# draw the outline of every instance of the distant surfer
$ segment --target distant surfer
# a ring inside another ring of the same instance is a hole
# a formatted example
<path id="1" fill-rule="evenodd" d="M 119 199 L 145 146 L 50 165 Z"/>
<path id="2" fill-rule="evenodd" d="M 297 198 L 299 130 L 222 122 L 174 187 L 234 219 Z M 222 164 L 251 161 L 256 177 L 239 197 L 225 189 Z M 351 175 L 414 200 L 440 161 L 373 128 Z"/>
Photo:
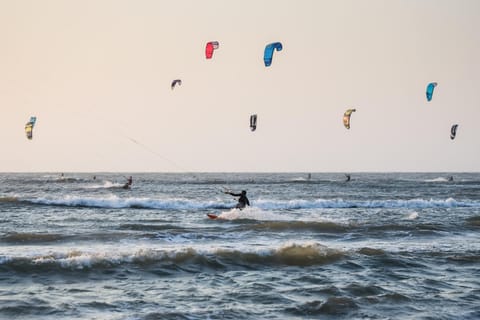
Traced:
<path id="1" fill-rule="evenodd" d="M 65 173 L 61 173 L 60 175 L 56 180 L 60 182 L 64 182 L 68 180 L 66 178 L 64 174 Z"/>
<path id="2" fill-rule="evenodd" d="M 453 176 L 449 176 L 448 181 L 450 182 L 454 181 L 454 180 Z"/>
<path id="3" fill-rule="evenodd" d="M 351 179 L 351 178 L 350 174 L 345 174 L 346 179 L 345 182 L 349 182 Z"/>
<path id="4" fill-rule="evenodd" d="M 130 176 L 127 178 L 127 182 L 124 184 L 123 188 L 125 189 L 129 189 L 131 186 L 133 182 L 133 180 L 132 176 Z"/>
<path id="5" fill-rule="evenodd" d="M 237 197 L 239 197 L 238 202 L 236 206 L 236 208 L 241 210 L 247 206 L 247 205 L 250 206 L 249 200 L 248 199 L 246 195 L 248 193 L 244 190 L 242 190 L 240 194 L 239 192 L 238 194 L 227 191 L 225 191 L 225 194 L 228 194 Z"/>

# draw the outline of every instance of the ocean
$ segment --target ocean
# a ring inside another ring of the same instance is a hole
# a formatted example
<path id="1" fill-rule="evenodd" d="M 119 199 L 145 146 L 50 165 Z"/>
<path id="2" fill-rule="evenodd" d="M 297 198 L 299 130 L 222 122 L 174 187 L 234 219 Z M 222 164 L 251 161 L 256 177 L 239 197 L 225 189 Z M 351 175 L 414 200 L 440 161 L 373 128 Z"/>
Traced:
<path id="1" fill-rule="evenodd" d="M 46 173 L 2 173 L 0 177 L 0 319 L 351 319 L 480 319 L 480 173 L 352 173 L 348 183 L 342 173 L 187 173 L 134 173 L 132 189 L 121 188 L 127 179 L 120 173 Z M 237 192 L 246 190 L 251 206 L 243 210 L 234 209 L 236 197 L 225 194 L 226 190 Z M 214 220 L 207 218 L 209 212 L 220 217 Z"/>

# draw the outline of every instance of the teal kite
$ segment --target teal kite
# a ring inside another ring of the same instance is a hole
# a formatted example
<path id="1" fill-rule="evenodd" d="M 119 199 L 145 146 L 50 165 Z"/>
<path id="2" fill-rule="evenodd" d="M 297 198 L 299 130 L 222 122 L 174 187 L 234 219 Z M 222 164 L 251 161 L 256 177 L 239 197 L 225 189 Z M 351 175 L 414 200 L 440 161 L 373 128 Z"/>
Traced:
<path id="1" fill-rule="evenodd" d="M 434 90 L 437 85 L 436 81 L 431 83 L 429 83 L 426 90 L 426 95 L 427 101 L 431 101 L 432 99 Z"/>
<path id="2" fill-rule="evenodd" d="M 276 42 L 269 44 L 265 47 L 264 54 L 264 59 L 265 67 L 269 67 L 271 65 L 273 57 L 273 54 L 274 50 L 279 51 L 281 51 L 283 48 L 282 44 L 279 42 Z"/>

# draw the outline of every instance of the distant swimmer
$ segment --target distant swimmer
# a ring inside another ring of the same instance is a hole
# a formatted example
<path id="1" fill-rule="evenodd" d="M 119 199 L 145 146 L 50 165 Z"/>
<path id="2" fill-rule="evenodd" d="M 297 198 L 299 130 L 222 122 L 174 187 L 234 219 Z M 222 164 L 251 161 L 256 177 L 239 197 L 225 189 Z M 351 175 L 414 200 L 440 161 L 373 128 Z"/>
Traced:
<path id="1" fill-rule="evenodd" d="M 242 190 L 242 192 L 238 194 L 227 191 L 225 191 L 225 194 L 229 194 L 236 197 L 239 197 L 238 202 L 236 206 L 236 208 L 241 210 L 247 206 L 247 205 L 250 206 L 249 200 L 248 199 L 246 195 L 247 192 L 244 190 Z"/>
<path id="2" fill-rule="evenodd" d="M 133 180 L 132 176 L 130 176 L 127 178 L 127 182 L 124 184 L 123 188 L 125 189 L 129 189 L 131 186 L 133 182 Z"/>
<path id="3" fill-rule="evenodd" d="M 352 179 L 351 178 L 350 174 L 345 174 L 346 180 L 344 181 L 348 182 Z"/>

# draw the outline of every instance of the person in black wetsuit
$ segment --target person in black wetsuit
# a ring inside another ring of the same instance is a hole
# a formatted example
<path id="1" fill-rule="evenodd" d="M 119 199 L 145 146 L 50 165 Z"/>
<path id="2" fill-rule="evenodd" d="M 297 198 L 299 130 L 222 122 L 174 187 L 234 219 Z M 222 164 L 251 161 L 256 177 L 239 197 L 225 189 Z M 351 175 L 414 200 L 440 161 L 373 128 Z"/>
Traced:
<path id="1" fill-rule="evenodd" d="M 124 184 L 123 188 L 125 189 L 129 189 L 131 186 L 133 182 L 132 176 L 130 176 L 127 178 L 127 182 Z"/>
<path id="2" fill-rule="evenodd" d="M 248 199 L 246 195 L 247 192 L 244 190 L 242 190 L 242 192 L 238 194 L 227 191 L 226 190 L 225 194 L 229 194 L 233 196 L 239 197 L 236 207 L 237 208 L 241 210 L 247 206 L 247 205 L 250 206 L 249 200 Z"/>

